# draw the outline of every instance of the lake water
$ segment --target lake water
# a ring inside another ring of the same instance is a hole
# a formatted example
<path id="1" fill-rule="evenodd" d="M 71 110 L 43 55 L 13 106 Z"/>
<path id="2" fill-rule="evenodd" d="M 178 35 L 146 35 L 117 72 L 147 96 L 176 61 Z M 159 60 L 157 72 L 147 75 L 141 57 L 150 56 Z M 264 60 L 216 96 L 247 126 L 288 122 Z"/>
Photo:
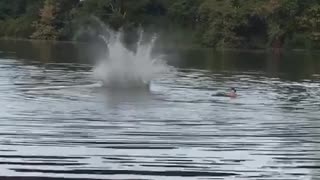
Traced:
<path id="1" fill-rule="evenodd" d="M 90 61 L 92 54 L 84 51 L 89 49 L 84 45 L 66 43 L 24 42 L 0 41 L 0 176 L 25 179 L 59 179 L 63 178 L 80 179 L 232 179 L 254 180 L 299 179 L 311 180 L 320 179 L 320 54 L 307 52 L 288 52 L 278 56 L 263 52 L 216 52 L 208 50 L 166 50 L 168 62 L 176 67 L 177 72 L 152 81 L 150 92 L 132 91 L 108 91 L 98 86 L 92 75 Z M 213 96 L 217 92 L 228 91 L 230 87 L 237 87 L 239 96 L 235 99 Z"/>

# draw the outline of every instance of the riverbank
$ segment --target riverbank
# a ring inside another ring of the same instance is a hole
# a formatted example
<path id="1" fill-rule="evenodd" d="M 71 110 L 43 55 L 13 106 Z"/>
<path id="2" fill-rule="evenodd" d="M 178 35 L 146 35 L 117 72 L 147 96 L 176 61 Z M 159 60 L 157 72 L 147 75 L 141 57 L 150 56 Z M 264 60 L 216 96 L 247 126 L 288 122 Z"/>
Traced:
<path id="1" fill-rule="evenodd" d="M 157 49 L 159 50 L 163 49 L 164 50 L 170 51 L 181 50 L 190 50 L 194 49 L 207 51 L 210 50 L 221 52 L 243 52 L 260 53 L 273 52 L 276 50 L 272 48 L 263 48 L 259 49 L 255 48 L 215 48 L 205 47 L 198 44 L 193 43 L 195 44 L 189 43 L 190 44 L 172 43 L 165 43 L 161 42 L 156 45 Z M 40 40 L 24 38 L 23 38 L 22 38 L 0 37 L 0 41 L 22 42 L 36 43 L 49 44 L 64 44 L 81 45 L 85 45 L 90 46 L 91 44 L 95 44 L 92 40 L 92 42 L 77 41 L 59 40 Z M 281 48 L 283 49 L 277 49 L 278 51 L 285 52 L 307 52 L 320 53 L 320 49 L 309 49 L 295 48 L 291 49 L 285 48 Z"/>

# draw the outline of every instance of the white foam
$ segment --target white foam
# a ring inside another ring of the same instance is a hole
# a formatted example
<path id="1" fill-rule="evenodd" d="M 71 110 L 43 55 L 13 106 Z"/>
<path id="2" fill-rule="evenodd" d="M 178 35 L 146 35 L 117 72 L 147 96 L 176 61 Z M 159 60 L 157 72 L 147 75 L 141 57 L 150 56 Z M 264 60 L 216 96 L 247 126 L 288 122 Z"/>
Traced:
<path id="1" fill-rule="evenodd" d="M 156 36 L 153 37 L 149 42 L 143 43 L 142 41 L 144 32 L 143 34 L 142 30 L 140 34 L 140 39 L 137 44 L 137 48 L 136 52 L 131 51 L 127 49 L 121 41 L 122 32 L 117 32 L 117 33 L 110 31 L 109 36 L 111 37 L 107 37 L 104 35 L 100 35 L 105 42 L 108 46 L 108 53 L 104 59 L 100 60 L 94 69 L 94 77 L 102 81 L 103 81 L 104 85 L 114 87 L 130 87 L 134 86 L 136 87 L 148 85 L 153 79 L 157 78 L 166 73 L 172 70 L 165 62 L 164 60 L 159 57 L 152 57 L 152 50 L 155 44 Z"/>

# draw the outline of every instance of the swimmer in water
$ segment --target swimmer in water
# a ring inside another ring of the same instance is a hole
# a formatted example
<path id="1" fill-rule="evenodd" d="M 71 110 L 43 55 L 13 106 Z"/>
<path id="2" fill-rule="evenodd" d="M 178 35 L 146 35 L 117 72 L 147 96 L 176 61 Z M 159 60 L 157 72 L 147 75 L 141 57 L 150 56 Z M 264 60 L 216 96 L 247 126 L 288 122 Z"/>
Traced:
<path id="1" fill-rule="evenodd" d="M 235 88 L 231 88 L 231 92 L 227 93 L 225 92 L 219 92 L 211 96 L 229 97 L 234 98 L 235 98 L 239 95 L 237 95 L 237 90 Z"/>
<path id="2" fill-rule="evenodd" d="M 226 95 L 233 98 L 235 98 L 237 97 L 237 90 L 235 88 L 231 88 L 231 92 Z"/>

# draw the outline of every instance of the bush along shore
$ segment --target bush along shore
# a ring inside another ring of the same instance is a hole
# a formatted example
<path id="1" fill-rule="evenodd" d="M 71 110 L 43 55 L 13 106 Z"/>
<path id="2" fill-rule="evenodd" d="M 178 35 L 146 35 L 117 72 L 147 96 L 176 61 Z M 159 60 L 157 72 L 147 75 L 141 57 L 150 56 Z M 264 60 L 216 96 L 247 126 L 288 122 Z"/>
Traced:
<path id="1" fill-rule="evenodd" d="M 89 39 L 85 37 L 75 38 L 80 30 L 88 35 L 98 33 L 99 29 L 83 28 L 95 26 L 91 17 L 98 19 L 113 29 L 117 30 L 121 29 L 130 32 L 142 27 L 151 31 L 171 32 L 173 33 L 163 33 L 163 39 L 169 39 L 182 42 L 187 41 L 202 47 L 219 48 L 231 48 L 264 49 L 270 48 L 279 49 L 320 49 L 320 0 L 134 0 L 18 0 L 0 0 L 0 37 L 11 39 L 62 40 L 66 41 L 75 40 L 79 41 Z"/>

